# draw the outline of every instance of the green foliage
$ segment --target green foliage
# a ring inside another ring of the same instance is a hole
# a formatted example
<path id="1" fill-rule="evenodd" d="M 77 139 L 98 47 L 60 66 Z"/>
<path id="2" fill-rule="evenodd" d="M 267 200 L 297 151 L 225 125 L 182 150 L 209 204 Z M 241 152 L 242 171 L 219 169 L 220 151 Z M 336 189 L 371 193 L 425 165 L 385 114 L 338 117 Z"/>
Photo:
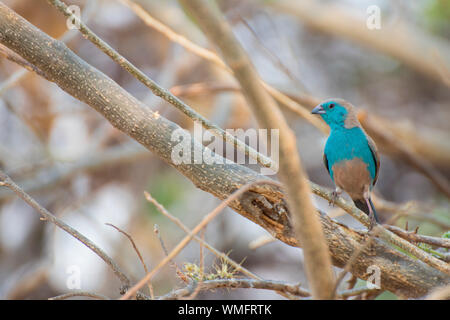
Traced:
<path id="1" fill-rule="evenodd" d="M 419 243 L 417 246 L 423 250 L 437 258 L 443 258 L 443 254 L 437 251 L 432 249 L 432 247 L 428 244 L 423 243 Z"/>
<path id="2" fill-rule="evenodd" d="M 398 297 L 393 293 L 389 291 L 385 291 L 378 295 L 375 300 L 398 300 Z"/>
<path id="3" fill-rule="evenodd" d="M 397 300 L 398 298 L 395 294 L 389 291 L 384 291 L 378 295 L 375 299 L 376 300 Z M 354 287 L 355 289 L 365 287 L 367 287 L 367 283 L 366 281 L 361 279 L 357 279 L 357 281 Z"/>
<path id="4" fill-rule="evenodd" d="M 426 19 L 429 24 L 432 31 L 445 36 L 450 37 L 450 1 L 446 0 L 432 0 L 426 9 L 425 14 Z"/>
<path id="5" fill-rule="evenodd" d="M 172 171 L 164 171 L 159 174 L 151 178 L 151 180 L 147 189 L 154 199 L 155 199 L 166 208 L 168 209 L 172 206 L 178 202 L 182 202 L 185 188 L 185 184 L 180 175 Z M 152 217 L 155 216 L 157 217 L 161 215 L 154 206 L 152 203 L 146 202 L 147 211 Z"/>

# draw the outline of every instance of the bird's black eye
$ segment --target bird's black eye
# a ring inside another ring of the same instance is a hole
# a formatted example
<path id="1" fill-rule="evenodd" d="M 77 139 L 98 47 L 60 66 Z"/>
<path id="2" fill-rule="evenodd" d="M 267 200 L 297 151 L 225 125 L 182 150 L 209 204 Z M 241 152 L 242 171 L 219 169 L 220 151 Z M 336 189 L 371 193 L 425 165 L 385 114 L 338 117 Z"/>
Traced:
<path id="1" fill-rule="evenodd" d="M 333 109 L 335 105 L 335 103 L 334 105 L 333 103 L 329 105 L 329 109 Z"/>

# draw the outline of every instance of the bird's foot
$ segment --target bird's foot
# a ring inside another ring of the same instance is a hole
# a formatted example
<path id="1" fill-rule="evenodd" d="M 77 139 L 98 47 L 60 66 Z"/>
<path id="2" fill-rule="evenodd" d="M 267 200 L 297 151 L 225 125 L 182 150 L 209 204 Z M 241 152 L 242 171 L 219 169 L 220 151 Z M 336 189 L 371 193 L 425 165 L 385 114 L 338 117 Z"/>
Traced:
<path id="1" fill-rule="evenodd" d="M 368 199 L 366 197 L 366 202 L 369 209 L 369 217 L 370 223 L 368 229 L 369 233 L 374 228 L 377 223 L 374 211 L 373 211 Z"/>
<path id="2" fill-rule="evenodd" d="M 376 225 L 377 223 L 374 215 L 372 211 L 372 214 L 369 215 L 370 222 L 368 230 L 371 231 L 372 231 L 372 230 Z"/>
<path id="3" fill-rule="evenodd" d="M 341 195 L 342 191 L 341 189 L 337 188 L 331 193 L 331 198 L 329 202 L 329 206 L 335 206 L 335 204 L 340 195 Z"/>

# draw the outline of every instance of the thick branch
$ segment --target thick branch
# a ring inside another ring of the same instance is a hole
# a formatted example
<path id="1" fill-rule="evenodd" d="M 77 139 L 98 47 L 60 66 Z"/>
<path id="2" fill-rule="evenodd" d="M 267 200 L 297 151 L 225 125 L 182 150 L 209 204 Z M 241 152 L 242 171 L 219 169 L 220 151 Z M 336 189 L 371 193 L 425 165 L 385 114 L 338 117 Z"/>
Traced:
<path id="1" fill-rule="evenodd" d="M 92 107 L 105 117 L 115 127 L 138 141 L 188 178 L 198 187 L 223 200 L 241 186 L 264 178 L 248 168 L 235 164 L 210 165 L 192 164 L 174 165 L 171 159 L 171 151 L 176 142 L 171 141 L 171 135 L 179 126 L 156 114 L 129 94 L 104 74 L 78 57 L 62 43 L 51 38 L 27 22 L 0 2 L 0 42 L 14 51 L 41 70 L 47 79 L 57 84 L 65 91 Z M 367 279 L 370 275 L 366 269 L 373 264 L 381 269 L 381 287 L 403 296 L 416 297 L 425 295 L 435 287 L 450 282 L 449 276 L 433 268 L 394 249 L 380 239 L 375 239 L 372 247 L 362 252 L 350 271 L 359 278 Z M 231 203 L 230 207 L 245 217 L 263 227 L 275 237 L 292 246 L 298 246 L 290 223 L 287 217 L 288 212 L 283 193 L 279 188 L 270 186 L 260 186 L 242 195 L 240 199 Z M 343 266 L 360 243 L 364 242 L 364 235 L 333 221 L 323 213 L 318 213 L 332 257 L 333 264 L 339 267 Z"/>

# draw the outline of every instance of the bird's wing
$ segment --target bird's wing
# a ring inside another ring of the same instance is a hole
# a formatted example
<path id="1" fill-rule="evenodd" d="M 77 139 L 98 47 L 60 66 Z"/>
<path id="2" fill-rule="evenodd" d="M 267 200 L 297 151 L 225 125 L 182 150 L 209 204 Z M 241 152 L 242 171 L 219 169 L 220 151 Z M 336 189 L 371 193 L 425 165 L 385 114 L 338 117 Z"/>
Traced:
<path id="1" fill-rule="evenodd" d="M 367 135 L 366 134 L 367 138 L 368 144 L 374 160 L 376 166 L 375 173 L 375 177 L 373 181 L 373 186 L 374 186 L 378 178 L 380 163 L 380 159 L 378 153 L 378 151 L 376 145 L 372 139 Z"/>
<path id="2" fill-rule="evenodd" d="M 323 157 L 323 161 L 326 168 L 330 175 L 331 175 L 328 161 L 326 154 L 324 152 Z"/>

